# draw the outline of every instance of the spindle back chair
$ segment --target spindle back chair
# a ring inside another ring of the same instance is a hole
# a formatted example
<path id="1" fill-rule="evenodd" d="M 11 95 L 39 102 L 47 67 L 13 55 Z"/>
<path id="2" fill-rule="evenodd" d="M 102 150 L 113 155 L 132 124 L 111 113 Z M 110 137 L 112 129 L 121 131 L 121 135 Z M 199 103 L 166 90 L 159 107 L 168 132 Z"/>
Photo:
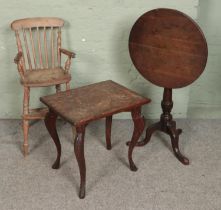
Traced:
<path id="1" fill-rule="evenodd" d="M 37 18 L 27 18 L 13 21 L 11 25 L 12 30 L 15 31 L 16 40 L 18 52 L 14 60 L 17 65 L 21 83 L 24 87 L 23 113 L 22 117 L 23 121 L 24 143 L 23 145 L 24 155 L 28 155 L 28 140 L 29 120 L 44 119 L 45 116 L 48 110 L 45 108 L 29 109 L 30 87 L 36 87 L 55 86 L 58 93 L 61 89 L 61 84 L 66 84 L 66 90 L 70 90 L 70 84 L 71 76 L 70 72 L 71 58 L 75 57 L 74 53 L 61 48 L 61 29 L 65 22 L 59 18 L 51 18 L 39 17 Z M 67 57 L 63 68 L 61 64 L 61 54 L 65 54 Z"/>

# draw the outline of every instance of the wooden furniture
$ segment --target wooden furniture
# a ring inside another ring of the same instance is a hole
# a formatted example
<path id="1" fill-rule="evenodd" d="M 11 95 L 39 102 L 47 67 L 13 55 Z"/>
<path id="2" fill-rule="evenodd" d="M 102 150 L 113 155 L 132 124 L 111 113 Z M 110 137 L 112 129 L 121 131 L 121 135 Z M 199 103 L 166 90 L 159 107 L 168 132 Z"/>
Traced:
<path id="1" fill-rule="evenodd" d="M 121 112 L 131 112 L 134 124 L 134 130 L 128 152 L 128 157 L 131 171 L 136 171 L 137 169 L 132 159 L 132 154 L 134 147 L 143 131 L 144 127 L 144 120 L 141 116 L 141 106 L 150 102 L 151 99 L 145 98 L 130 90 L 112 81 L 106 81 L 82 87 L 64 92 L 60 92 L 56 94 L 39 98 L 41 101 L 48 106 L 49 112 L 45 119 L 45 124 L 57 148 L 57 158 L 52 168 L 56 169 L 60 166 L 61 146 L 56 129 L 56 119 L 58 115 L 67 121 L 72 125 L 74 132 L 76 128 L 77 135 L 74 141 L 74 149 L 79 167 L 81 179 L 79 197 L 84 199 L 85 193 L 86 170 L 84 154 L 84 144 L 85 128 L 89 122 L 102 118 L 106 118 L 106 141 L 107 149 L 111 149 L 111 133 L 112 115 Z"/>
<path id="2" fill-rule="evenodd" d="M 30 88 L 37 87 L 56 86 L 56 90 L 58 93 L 61 89 L 61 84 L 65 84 L 67 90 L 69 90 L 71 77 L 70 70 L 71 60 L 75 55 L 74 53 L 61 48 L 61 29 L 65 22 L 59 18 L 28 18 L 24 19 L 16 20 L 12 22 L 11 27 L 15 32 L 18 51 L 14 61 L 17 65 L 18 71 L 20 75 L 20 81 L 24 88 L 23 113 L 22 118 L 23 122 L 24 142 L 23 147 L 25 157 L 28 153 L 28 140 L 29 120 L 43 119 L 48 110 L 46 108 L 30 109 L 29 108 Z M 63 68 L 61 64 L 61 54 L 67 55 L 67 59 Z"/>
<path id="3" fill-rule="evenodd" d="M 146 135 L 145 139 L 137 144 L 138 146 L 142 146 L 148 143 L 153 133 L 157 130 L 164 132 L 170 136 L 174 153 L 178 160 L 185 164 L 189 164 L 189 160 L 181 154 L 178 143 L 179 141 L 179 136 L 183 130 L 176 128 L 176 122 L 173 120 L 171 112 L 173 106 L 172 95 L 172 89 L 187 86 L 197 79 L 203 71 L 206 65 L 208 52 L 206 40 L 198 25 L 188 16 L 178 11 L 170 9 L 155 9 L 144 14 L 136 21 L 131 30 L 129 40 L 129 49 L 131 58 L 135 66 L 144 78 L 156 85 L 164 88 L 163 100 L 162 100 L 161 104 L 163 111 L 159 122 L 150 126 L 146 131 Z"/>

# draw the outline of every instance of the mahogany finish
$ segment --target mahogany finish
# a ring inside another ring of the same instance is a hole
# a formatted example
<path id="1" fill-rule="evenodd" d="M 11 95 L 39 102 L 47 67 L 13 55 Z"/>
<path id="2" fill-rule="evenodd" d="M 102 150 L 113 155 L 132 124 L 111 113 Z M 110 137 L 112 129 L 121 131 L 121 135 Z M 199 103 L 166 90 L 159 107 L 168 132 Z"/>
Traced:
<path id="1" fill-rule="evenodd" d="M 164 88 L 163 100 L 162 100 L 161 104 L 163 112 L 159 122 L 147 128 L 145 140 L 137 143 L 138 146 L 142 146 L 148 143 L 153 133 L 157 130 L 164 132 L 170 136 L 174 153 L 177 158 L 185 165 L 189 164 L 189 160 L 180 153 L 179 146 L 179 136 L 183 130 L 176 128 L 176 123 L 172 118 L 171 111 L 173 106 L 172 95 L 172 88 L 180 88 L 189 85 L 197 79 L 203 71 L 206 65 L 208 53 L 206 40 L 199 26 L 188 16 L 178 11 L 170 9 L 155 9 L 144 14 L 137 20 L 131 30 L 129 40 L 129 49 L 131 58 L 135 66 L 144 78 L 156 85 Z"/>
<path id="2" fill-rule="evenodd" d="M 129 50 L 131 58 L 135 66 L 144 78 L 156 85 L 167 88 L 180 88 L 188 85 L 197 79 L 204 70 L 207 60 L 208 49 L 207 48 L 207 44 L 204 36 L 198 25 L 188 16 L 178 11 L 170 9 L 155 9 L 144 14 L 136 21 L 131 30 L 129 40 Z"/>
<path id="3" fill-rule="evenodd" d="M 112 146 L 111 145 L 111 133 L 112 119 L 112 115 L 107 117 L 106 118 L 106 133 L 105 131 L 106 135 L 106 148 L 109 150 L 111 150 Z"/>
<path id="4" fill-rule="evenodd" d="M 85 86 L 67 91 L 57 93 L 52 95 L 41 97 L 40 100 L 56 113 L 65 119 L 70 123 L 75 126 L 79 126 L 101 118 L 107 117 L 120 112 L 129 111 L 136 107 L 142 106 L 142 105 L 150 102 L 150 99 L 145 98 L 130 90 L 110 80 L 101 82 Z"/>
<path id="5" fill-rule="evenodd" d="M 84 153 L 84 146 L 85 128 L 89 122 L 103 118 L 106 118 L 106 146 L 109 151 L 111 148 L 111 135 L 112 115 L 122 112 L 131 112 L 132 117 L 134 124 L 134 129 L 130 145 L 128 151 L 128 157 L 131 170 L 136 172 L 137 168 L 132 159 L 132 152 L 140 137 L 144 128 L 144 119 L 141 115 L 141 106 L 150 102 L 151 99 L 145 98 L 130 90 L 110 80 L 82 87 L 68 91 L 58 93 L 53 95 L 41 97 L 40 100 L 49 107 L 49 112 L 45 119 L 46 126 L 57 148 L 57 157 L 52 167 L 56 169 L 59 168 L 60 162 L 61 148 L 60 141 L 57 134 L 56 127 L 56 120 L 57 116 L 61 117 L 72 125 L 73 133 L 75 137 L 74 142 L 74 149 L 80 172 L 80 185 L 79 198 L 85 198 L 86 173 L 86 167 Z"/>
<path id="6" fill-rule="evenodd" d="M 38 18 L 29 18 L 12 21 L 11 27 L 15 32 L 16 40 L 18 51 L 14 61 L 17 65 L 18 71 L 20 75 L 20 81 L 24 88 L 23 114 L 22 116 L 23 122 L 24 142 L 23 147 L 25 157 L 28 153 L 28 140 L 29 120 L 43 119 L 48 112 L 47 108 L 29 109 L 30 87 L 38 87 L 55 86 L 58 93 L 61 89 L 61 84 L 66 84 L 66 90 L 70 89 L 70 84 L 71 77 L 70 70 L 71 60 L 75 55 L 74 53 L 61 48 L 61 28 L 64 24 L 63 20 L 59 18 Z M 61 62 L 61 54 L 65 54 L 67 58 L 63 68 Z"/>
<path id="7" fill-rule="evenodd" d="M 44 120 L 46 127 L 50 134 L 56 146 L 57 152 L 57 156 L 56 160 L 53 165 L 52 168 L 54 169 L 58 169 L 60 166 L 61 148 L 61 146 L 59 138 L 57 132 L 56 127 L 56 123 L 57 115 L 53 112 L 48 112 L 46 115 Z"/>

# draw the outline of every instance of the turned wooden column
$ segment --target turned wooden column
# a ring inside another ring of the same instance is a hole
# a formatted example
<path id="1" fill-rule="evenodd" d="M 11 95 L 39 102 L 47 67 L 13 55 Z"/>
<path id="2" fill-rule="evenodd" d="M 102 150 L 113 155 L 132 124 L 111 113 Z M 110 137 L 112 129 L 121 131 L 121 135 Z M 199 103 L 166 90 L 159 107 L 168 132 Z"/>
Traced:
<path id="1" fill-rule="evenodd" d="M 166 133 L 168 126 L 170 126 L 173 118 L 171 114 L 171 111 L 173 107 L 172 94 L 172 89 L 166 88 L 164 88 L 163 96 L 163 100 L 161 101 L 161 105 L 163 113 L 161 115 L 160 119 L 161 125 L 161 129 L 165 131 Z"/>

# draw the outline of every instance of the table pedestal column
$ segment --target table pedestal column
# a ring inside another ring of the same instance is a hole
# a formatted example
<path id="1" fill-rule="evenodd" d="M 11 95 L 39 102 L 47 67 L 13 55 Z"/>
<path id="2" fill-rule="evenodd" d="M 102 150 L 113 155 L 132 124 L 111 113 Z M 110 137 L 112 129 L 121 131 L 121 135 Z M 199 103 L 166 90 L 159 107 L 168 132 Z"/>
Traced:
<path id="1" fill-rule="evenodd" d="M 172 108 L 173 108 L 172 93 L 172 89 L 164 88 L 163 99 L 161 103 L 161 105 L 163 112 L 161 115 L 160 121 L 148 127 L 146 131 L 146 134 L 145 139 L 137 143 L 137 146 L 143 146 L 147 144 L 149 142 L 152 135 L 157 130 L 165 133 L 169 135 L 171 139 L 171 143 L 172 145 L 173 151 L 178 160 L 185 165 L 189 165 L 189 160 L 183 155 L 181 153 L 179 149 L 179 136 L 182 132 L 182 130 L 176 128 L 176 123 L 173 119 L 171 112 Z"/>

